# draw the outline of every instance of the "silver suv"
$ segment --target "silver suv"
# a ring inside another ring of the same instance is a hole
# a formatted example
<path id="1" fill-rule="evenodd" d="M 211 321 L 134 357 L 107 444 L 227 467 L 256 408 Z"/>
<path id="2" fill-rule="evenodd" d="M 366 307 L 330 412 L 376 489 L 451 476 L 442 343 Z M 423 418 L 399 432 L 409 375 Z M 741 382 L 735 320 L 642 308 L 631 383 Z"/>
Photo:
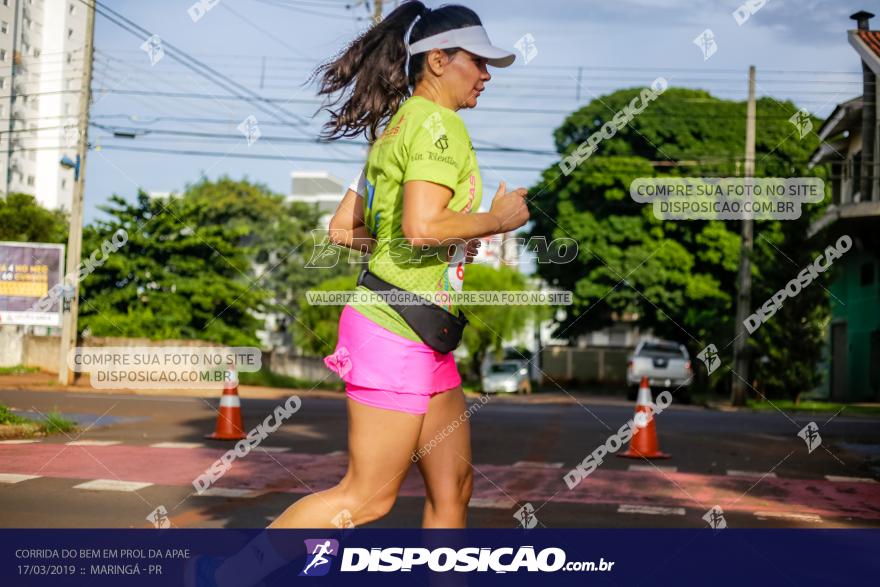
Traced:
<path id="1" fill-rule="evenodd" d="M 693 379 L 693 372 L 687 348 L 682 344 L 671 341 L 659 340 L 641 341 L 627 361 L 627 372 L 628 396 L 630 400 L 635 400 L 641 379 L 646 377 L 654 395 L 658 389 L 666 389 L 675 390 L 676 399 L 689 401 L 689 388 Z"/>

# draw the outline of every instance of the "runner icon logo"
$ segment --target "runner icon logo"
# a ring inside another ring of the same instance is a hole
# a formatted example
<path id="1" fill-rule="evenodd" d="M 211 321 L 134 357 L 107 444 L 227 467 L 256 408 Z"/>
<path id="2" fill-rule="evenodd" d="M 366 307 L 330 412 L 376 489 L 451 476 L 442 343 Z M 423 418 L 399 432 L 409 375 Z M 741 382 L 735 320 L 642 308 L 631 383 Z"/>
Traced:
<path id="1" fill-rule="evenodd" d="M 813 452 L 813 450 L 822 444 L 822 440 L 818 430 L 818 427 L 815 422 L 809 422 L 797 435 L 804 440 L 808 449 L 808 454 Z"/>
<path id="2" fill-rule="evenodd" d="M 333 558 L 338 554 L 339 546 L 337 540 L 331 539 L 305 539 L 306 550 L 308 554 L 306 565 L 298 576 L 324 576 L 329 572 Z"/>

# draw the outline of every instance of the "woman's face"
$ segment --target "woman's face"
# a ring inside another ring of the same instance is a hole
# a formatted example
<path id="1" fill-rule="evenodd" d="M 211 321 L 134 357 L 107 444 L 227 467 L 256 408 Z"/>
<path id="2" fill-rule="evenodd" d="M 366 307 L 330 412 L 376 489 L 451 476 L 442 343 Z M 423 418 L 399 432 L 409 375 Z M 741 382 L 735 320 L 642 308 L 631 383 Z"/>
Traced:
<path id="1" fill-rule="evenodd" d="M 487 59 L 474 54 L 462 49 L 456 52 L 447 64 L 448 71 L 443 73 L 445 78 L 448 74 L 447 80 L 454 102 L 461 108 L 475 108 L 480 94 L 491 77 L 487 69 Z"/>

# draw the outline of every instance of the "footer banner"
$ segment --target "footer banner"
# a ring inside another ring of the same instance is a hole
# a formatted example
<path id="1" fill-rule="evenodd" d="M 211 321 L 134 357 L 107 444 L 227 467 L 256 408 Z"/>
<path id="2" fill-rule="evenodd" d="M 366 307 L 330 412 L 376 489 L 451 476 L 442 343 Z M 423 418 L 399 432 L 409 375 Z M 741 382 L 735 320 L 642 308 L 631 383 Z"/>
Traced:
<path id="1" fill-rule="evenodd" d="M 880 530 L 716 529 L 420 530 L 360 529 L 330 530 L 292 530 L 170 529 L 152 530 L 72 529 L 68 530 L 0 529 L 0 586 L 173 586 L 264 587 L 298 585 L 531 585 L 626 585 L 798 585 L 845 585 L 857 580 L 875 582 L 880 570 Z"/>

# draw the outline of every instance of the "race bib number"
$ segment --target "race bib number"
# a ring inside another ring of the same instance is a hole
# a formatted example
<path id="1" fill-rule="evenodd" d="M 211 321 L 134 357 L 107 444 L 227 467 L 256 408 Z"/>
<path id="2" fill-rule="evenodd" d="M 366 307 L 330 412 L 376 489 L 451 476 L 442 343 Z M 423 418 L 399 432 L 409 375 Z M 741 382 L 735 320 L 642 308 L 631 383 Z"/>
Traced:
<path id="1" fill-rule="evenodd" d="M 463 287 L 464 271 L 466 256 L 466 247 L 463 245 L 454 245 L 447 271 L 448 281 L 452 291 L 461 292 Z"/>

